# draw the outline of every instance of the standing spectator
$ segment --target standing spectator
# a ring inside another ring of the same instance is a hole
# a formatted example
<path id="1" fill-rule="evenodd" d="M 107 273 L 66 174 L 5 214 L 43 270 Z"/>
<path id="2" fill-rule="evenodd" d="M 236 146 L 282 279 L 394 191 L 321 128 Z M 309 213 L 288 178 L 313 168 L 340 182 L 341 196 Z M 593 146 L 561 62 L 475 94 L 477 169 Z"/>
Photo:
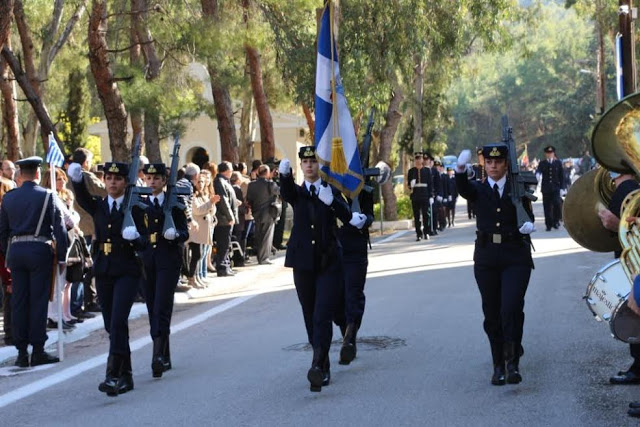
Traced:
<path id="1" fill-rule="evenodd" d="M 175 187 L 188 190 L 191 194 L 188 196 L 184 196 L 183 201 L 186 208 L 185 213 L 188 227 L 190 234 L 198 230 L 198 226 L 197 222 L 193 220 L 192 209 L 192 202 L 194 187 L 194 182 L 200 173 L 200 169 L 195 163 L 188 163 L 187 165 L 178 171 L 178 179 Z M 191 256 L 191 252 L 188 244 L 184 246 L 183 261 L 183 274 L 188 277 Z M 185 292 L 192 288 L 187 284 L 179 283 L 176 288 L 176 291 L 181 292 Z"/>
<path id="2" fill-rule="evenodd" d="M 593 160 L 591 156 L 590 155 L 589 150 L 586 150 L 580 162 L 580 174 L 583 175 L 590 171 L 592 169 L 593 165 Z"/>
<path id="3" fill-rule="evenodd" d="M 252 162 L 252 167 L 251 171 L 249 175 L 251 181 L 255 181 L 257 179 L 258 175 L 258 169 L 261 164 L 262 166 L 262 161 L 257 159 Z"/>
<path id="4" fill-rule="evenodd" d="M 207 162 L 203 166 L 202 173 L 206 173 L 205 193 L 213 195 L 216 194 L 213 183 L 213 178 L 217 176 L 218 172 L 218 168 L 216 164 Z M 206 251 L 203 264 L 201 267 L 202 275 L 206 277 L 208 271 L 212 273 L 216 272 L 214 264 L 212 260 L 212 246 L 209 246 Z M 212 234 L 211 241 L 214 242 L 215 227 L 211 227 Z M 214 215 L 214 226 L 217 221 Z"/>
<path id="5" fill-rule="evenodd" d="M 0 251 L 0 279 L 2 283 L 2 287 L 0 294 L 2 297 L 3 322 L 4 340 L 5 345 L 12 345 L 11 322 L 11 303 L 12 283 L 10 271 L 6 266 L 4 253 Z M 1 205 L 2 199 L 7 192 L 14 188 L 15 184 L 16 183 L 4 177 L 0 178 L 0 207 Z"/>
<path id="6" fill-rule="evenodd" d="M 2 163 L 2 177 L 5 178 L 13 183 L 13 187 L 11 188 L 16 188 L 15 180 L 16 168 L 13 162 L 9 160 L 3 160 Z"/>
<path id="7" fill-rule="evenodd" d="M 232 173 L 232 166 L 230 162 L 221 162 L 218 167 L 218 174 L 215 179 L 214 184 L 215 192 L 220 198 L 217 204 L 217 210 L 216 215 L 218 222 L 215 235 L 215 240 L 217 249 L 216 258 L 216 270 L 219 277 L 235 275 L 230 266 L 229 249 L 231 241 L 231 235 L 234 224 L 238 222 L 238 213 L 235 192 L 229 181 Z"/>
<path id="8" fill-rule="evenodd" d="M 190 257 L 187 277 L 189 287 L 200 288 L 205 288 L 207 284 L 201 278 L 201 269 L 202 263 L 206 263 L 205 254 L 203 250 L 204 245 L 212 245 L 212 229 L 214 224 L 215 210 L 216 203 L 219 199 L 216 195 L 210 194 L 206 191 L 206 175 L 204 170 L 199 174 L 195 185 L 194 194 L 192 200 L 192 208 L 193 222 L 198 224 L 189 234 L 188 244 L 190 251 Z"/>
<path id="9" fill-rule="evenodd" d="M 256 227 L 254 242 L 254 247 L 257 254 L 257 259 L 259 264 L 271 264 L 269 258 L 271 251 L 275 223 L 279 214 L 275 205 L 278 201 L 279 195 L 279 188 L 273 181 L 269 179 L 270 173 L 270 168 L 266 165 L 261 165 L 258 169 L 258 176 L 257 180 L 249 184 L 247 194 L 247 202 L 251 206 Z"/>
<path id="10" fill-rule="evenodd" d="M 283 243 L 284 232 L 286 221 L 286 216 L 288 204 L 283 200 L 281 200 L 282 205 L 281 212 L 280 216 L 275 225 L 274 232 L 273 243 L 273 247 L 277 250 L 286 250 L 286 246 Z M 276 167 L 272 171 L 272 179 L 277 186 L 280 187 L 280 180 L 279 171 Z M 279 161 L 274 165 L 279 166 Z"/>
<path id="11" fill-rule="evenodd" d="M 575 168 L 574 170 L 572 159 L 568 159 L 564 162 L 563 167 L 563 173 L 564 177 L 565 187 L 567 190 L 571 187 L 572 183 L 575 173 Z"/>
<path id="12" fill-rule="evenodd" d="M 239 243 L 242 251 L 242 255 L 234 253 L 233 256 L 233 265 L 239 267 L 244 266 L 244 254 L 245 248 L 243 244 L 244 231 L 245 227 L 245 216 L 247 209 L 247 204 L 241 186 L 243 179 L 242 175 L 240 171 L 234 171 L 230 179 L 230 182 L 235 192 L 238 206 L 238 223 L 234 225 L 232 233 L 233 239 Z"/>
<path id="13" fill-rule="evenodd" d="M 136 186 L 144 187 L 148 186 L 145 179 L 145 175 L 143 170 L 144 166 L 148 165 L 149 163 L 149 159 L 145 156 L 140 154 L 139 159 L 139 163 L 138 176 L 136 184 Z"/>

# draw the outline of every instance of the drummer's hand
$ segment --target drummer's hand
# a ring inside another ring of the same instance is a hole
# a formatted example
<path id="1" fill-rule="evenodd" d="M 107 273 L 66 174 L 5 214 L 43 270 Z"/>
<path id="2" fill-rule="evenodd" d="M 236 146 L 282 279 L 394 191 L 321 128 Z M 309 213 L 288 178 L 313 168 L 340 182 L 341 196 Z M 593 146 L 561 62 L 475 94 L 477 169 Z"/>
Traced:
<path id="1" fill-rule="evenodd" d="M 610 210 L 606 209 L 600 209 L 598 214 L 604 227 L 608 230 L 616 232 L 618 231 L 619 225 L 620 220 Z M 629 218 L 626 219 L 629 221 Z M 635 217 L 634 220 L 635 222 Z"/>

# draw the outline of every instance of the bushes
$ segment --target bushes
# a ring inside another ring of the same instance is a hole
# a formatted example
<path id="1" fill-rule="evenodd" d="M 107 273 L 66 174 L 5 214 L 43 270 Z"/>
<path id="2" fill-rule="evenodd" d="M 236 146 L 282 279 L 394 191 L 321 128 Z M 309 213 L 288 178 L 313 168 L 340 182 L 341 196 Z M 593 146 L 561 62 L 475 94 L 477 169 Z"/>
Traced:
<path id="1" fill-rule="evenodd" d="M 413 217 L 410 197 L 407 195 L 401 195 L 397 197 L 397 205 L 398 219 L 412 219 Z M 374 205 L 374 215 L 377 221 L 381 220 L 380 219 L 380 204 L 378 203 Z"/>

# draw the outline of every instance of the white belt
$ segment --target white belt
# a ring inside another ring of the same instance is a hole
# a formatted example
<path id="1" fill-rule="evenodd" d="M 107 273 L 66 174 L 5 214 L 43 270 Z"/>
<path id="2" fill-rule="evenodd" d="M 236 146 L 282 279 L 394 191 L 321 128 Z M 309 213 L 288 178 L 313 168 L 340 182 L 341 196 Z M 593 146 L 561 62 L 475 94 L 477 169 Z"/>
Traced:
<path id="1" fill-rule="evenodd" d="M 22 236 L 15 236 L 11 238 L 11 243 L 22 242 L 40 242 L 48 244 L 51 243 L 52 239 L 42 236 L 20 235 Z"/>
<path id="2" fill-rule="evenodd" d="M 418 187 L 423 188 L 429 187 L 428 186 L 428 185 L 424 183 L 416 183 L 415 185 L 414 183 L 414 188 Z"/>

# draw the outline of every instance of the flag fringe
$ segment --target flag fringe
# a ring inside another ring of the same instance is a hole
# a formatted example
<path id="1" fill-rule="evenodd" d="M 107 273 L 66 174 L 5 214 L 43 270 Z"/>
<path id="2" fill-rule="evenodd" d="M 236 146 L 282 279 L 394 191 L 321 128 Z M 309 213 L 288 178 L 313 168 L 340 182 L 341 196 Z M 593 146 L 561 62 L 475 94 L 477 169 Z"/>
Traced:
<path id="1" fill-rule="evenodd" d="M 346 174 L 348 170 L 348 166 L 346 162 L 346 157 L 343 148 L 342 138 L 338 137 L 334 137 L 332 140 L 331 169 L 335 173 L 342 175 Z"/>

